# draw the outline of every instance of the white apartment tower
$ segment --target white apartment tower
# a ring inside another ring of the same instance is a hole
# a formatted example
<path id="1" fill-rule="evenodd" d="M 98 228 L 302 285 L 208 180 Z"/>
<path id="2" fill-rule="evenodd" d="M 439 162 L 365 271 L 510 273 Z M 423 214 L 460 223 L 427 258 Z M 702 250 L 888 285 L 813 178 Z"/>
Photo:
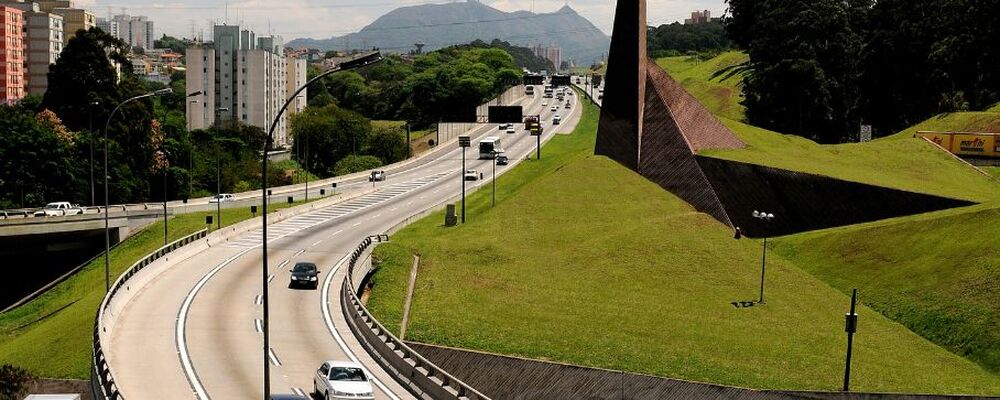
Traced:
<path id="1" fill-rule="evenodd" d="M 187 48 L 186 88 L 188 93 L 200 91 L 206 94 L 201 99 L 189 101 L 187 105 L 188 130 L 204 129 L 216 124 L 226 124 L 235 121 L 267 130 L 290 93 L 288 88 L 300 79 L 304 85 L 304 64 L 294 63 L 289 74 L 289 60 L 283 56 L 283 41 L 279 36 L 258 37 L 251 31 L 230 25 L 218 25 L 214 27 L 213 42 L 202 46 Z M 305 106 L 304 100 L 294 102 L 280 119 L 274 134 L 274 147 L 281 147 L 288 143 L 287 116 L 302 110 Z M 298 73 L 300 67 L 303 72 Z"/>
<path id="2" fill-rule="evenodd" d="M 137 47 L 147 50 L 153 50 L 156 37 L 154 22 L 149 20 L 146 16 L 133 16 L 125 14 L 119 14 L 110 19 L 98 18 L 97 22 L 97 26 L 111 35 L 120 39 L 132 47 Z"/>

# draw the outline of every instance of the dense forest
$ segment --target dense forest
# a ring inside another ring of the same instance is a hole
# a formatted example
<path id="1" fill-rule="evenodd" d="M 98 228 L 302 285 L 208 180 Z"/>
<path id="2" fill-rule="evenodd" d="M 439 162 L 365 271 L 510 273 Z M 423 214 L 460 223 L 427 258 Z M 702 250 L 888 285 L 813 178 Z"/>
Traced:
<path id="1" fill-rule="evenodd" d="M 827 143 L 850 140 L 856 133 L 860 124 L 873 124 L 877 135 L 886 135 L 940 113 L 986 109 L 1000 100 L 1000 17 L 1000 1 L 973 2 L 962 0 L 727 0 L 729 12 L 726 22 L 726 31 L 735 44 L 749 53 L 750 61 L 730 72 L 743 72 L 748 121 L 752 124 L 783 132 L 793 133 Z"/>
<path id="2" fill-rule="evenodd" d="M 700 24 L 684 24 L 678 23 L 666 24 L 655 27 L 650 27 L 647 33 L 647 48 L 650 57 L 655 58 L 677 56 L 694 53 L 713 52 L 718 52 L 731 48 L 732 44 L 726 35 L 725 26 L 720 22 L 714 21 Z"/>

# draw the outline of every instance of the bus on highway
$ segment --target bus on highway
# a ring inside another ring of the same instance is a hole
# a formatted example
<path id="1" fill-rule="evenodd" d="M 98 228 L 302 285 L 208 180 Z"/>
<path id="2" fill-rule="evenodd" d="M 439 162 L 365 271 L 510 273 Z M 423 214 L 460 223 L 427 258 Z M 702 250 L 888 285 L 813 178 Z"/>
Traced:
<path id="1" fill-rule="evenodd" d="M 479 159 L 493 159 L 496 153 L 502 152 L 501 141 L 499 137 L 491 136 L 492 137 L 487 137 L 481 140 L 479 146 Z"/>
<path id="2" fill-rule="evenodd" d="M 532 85 L 527 85 L 525 89 L 525 94 L 528 96 L 533 96 L 534 94 L 534 86 Z"/>

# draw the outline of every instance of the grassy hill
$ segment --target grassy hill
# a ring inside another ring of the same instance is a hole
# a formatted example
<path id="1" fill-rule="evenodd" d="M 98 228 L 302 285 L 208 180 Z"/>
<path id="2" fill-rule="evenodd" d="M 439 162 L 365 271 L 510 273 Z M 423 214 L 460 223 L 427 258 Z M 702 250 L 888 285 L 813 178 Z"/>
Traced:
<path id="1" fill-rule="evenodd" d="M 868 143 L 824 146 L 797 136 L 783 135 L 727 119 L 717 107 L 718 99 L 708 96 L 700 87 L 719 84 L 708 81 L 712 74 L 727 62 L 723 59 L 704 62 L 664 59 L 659 63 L 677 76 L 689 91 L 715 113 L 749 145 L 747 149 L 735 151 L 708 151 L 706 155 L 819 174 L 860 182 L 981 202 L 981 206 L 797 235 L 776 240 L 776 250 L 799 266 L 845 293 L 855 286 L 861 288 L 872 307 L 926 337 L 995 371 L 1000 371 L 1000 313 L 997 282 L 1000 278 L 1000 253 L 988 244 L 995 241 L 994 227 L 1000 226 L 1000 184 L 923 141 L 912 137 L 919 130 L 962 131 L 1000 131 L 1000 105 L 984 112 L 964 112 L 939 115 L 894 135 Z M 1000 167 L 982 168 L 995 177 L 1000 177 Z"/>
<path id="2" fill-rule="evenodd" d="M 499 206 L 491 209 L 487 190 L 470 196 L 468 224 L 453 228 L 442 228 L 440 212 L 409 226 L 376 251 L 383 264 L 374 278 L 375 287 L 368 307 L 387 325 L 397 331 L 413 252 L 422 257 L 407 336 L 411 340 L 672 377 L 752 387 L 837 390 L 842 376 L 843 316 L 850 299 L 842 292 L 781 257 L 769 257 L 767 305 L 741 309 L 730 303 L 757 298 L 760 246 L 758 241 L 733 240 L 731 231 L 660 188 L 606 158 L 592 155 L 596 122 L 593 108 L 573 135 L 557 137 L 546 147 L 542 162 L 527 162 L 498 180 Z M 861 311 L 862 329 L 855 352 L 854 386 L 857 390 L 982 393 L 1000 394 L 1000 377 L 936 345 L 864 306 Z"/>
<path id="3" fill-rule="evenodd" d="M 695 57 L 686 56 L 662 58 L 657 60 L 657 64 L 665 69 L 695 97 L 704 105 L 715 114 L 721 117 L 741 122 L 745 117 L 745 108 L 740 102 L 742 101 L 741 80 L 739 76 L 729 77 L 724 76 L 713 77 L 717 72 L 729 67 L 743 63 L 750 60 L 745 53 L 732 51 L 724 53 L 710 60 L 704 62 Z"/>

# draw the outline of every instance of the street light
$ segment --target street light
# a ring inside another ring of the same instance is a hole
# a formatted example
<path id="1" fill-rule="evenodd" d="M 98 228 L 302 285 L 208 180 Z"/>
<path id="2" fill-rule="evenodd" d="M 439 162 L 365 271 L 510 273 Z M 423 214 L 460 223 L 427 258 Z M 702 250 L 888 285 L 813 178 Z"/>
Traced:
<path id="1" fill-rule="evenodd" d="M 465 196 L 466 190 L 465 176 L 466 172 L 466 149 L 471 146 L 471 138 L 468 136 L 459 136 L 459 144 L 462 149 L 462 168 L 460 176 L 462 183 L 462 223 L 465 224 L 466 208 Z"/>
<path id="2" fill-rule="evenodd" d="M 353 69 L 376 63 L 382 60 L 381 52 L 375 51 L 342 63 L 338 66 L 324 72 L 311 79 L 289 96 L 281 108 L 276 114 L 265 138 L 261 167 L 262 189 L 262 298 L 263 313 L 262 326 L 264 339 L 263 348 L 263 367 L 264 371 L 263 382 L 263 400 L 269 400 L 271 395 L 270 390 L 269 339 L 268 269 L 267 229 L 268 199 L 267 168 L 268 156 L 273 138 L 273 134 L 283 114 L 301 92 L 318 80 L 337 72 Z"/>
<path id="3" fill-rule="evenodd" d="M 496 172 L 497 158 L 499 153 L 494 149 L 491 153 L 493 162 L 492 163 L 492 206 L 496 207 L 495 206 L 496 202 Z"/>
<path id="4" fill-rule="evenodd" d="M 132 97 L 118 104 L 109 116 L 107 120 L 104 132 L 104 197 L 105 202 L 104 213 L 105 235 L 105 266 L 106 292 L 110 292 L 110 239 L 108 210 L 109 206 L 108 169 L 108 142 L 110 123 L 117 112 L 121 107 L 128 103 L 138 100 L 155 96 L 160 96 L 172 93 L 170 87 L 152 92 L 137 96 Z"/>
<path id="5" fill-rule="evenodd" d="M 761 282 L 759 303 L 764 304 L 764 287 L 765 283 L 766 261 L 767 239 L 767 223 L 771 222 L 776 216 L 772 213 L 760 212 L 755 210 L 752 214 L 753 217 L 758 219 L 765 223 L 762 231 L 764 232 L 762 258 L 762 265 Z"/>
<path id="6" fill-rule="evenodd" d="M 88 125 L 90 138 L 89 143 L 89 169 L 91 200 L 90 205 L 93 206 L 96 204 L 94 171 L 94 149 L 93 143 L 95 136 L 93 129 L 93 107 L 99 105 L 99 101 L 92 101 L 88 103 Z M 94 94 L 90 92 L 90 97 L 93 98 Z"/>
<path id="7" fill-rule="evenodd" d="M 168 243 L 168 225 L 167 202 L 167 167 L 165 164 L 162 171 L 163 177 L 163 212 L 164 234 L 163 241 L 165 247 Z M 165 163 L 167 159 L 167 152 L 162 149 L 156 152 L 159 156 L 163 157 Z"/>
<path id="8" fill-rule="evenodd" d="M 221 229 L 221 204 L 222 200 L 221 193 L 221 157 L 216 157 L 217 164 L 217 195 L 216 199 L 217 209 L 217 214 L 216 219 L 217 225 L 217 229 Z M 216 108 L 216 115 L 221 115 L 220 112 L 228 112 L 230 108 L 224 107 Z M 222 119 L 217 117 L 216 122 L 217 126 L 222 126 L 219 123 L 219 119 Z M 265 157 L 266 159 L 266 152 Z"/>

